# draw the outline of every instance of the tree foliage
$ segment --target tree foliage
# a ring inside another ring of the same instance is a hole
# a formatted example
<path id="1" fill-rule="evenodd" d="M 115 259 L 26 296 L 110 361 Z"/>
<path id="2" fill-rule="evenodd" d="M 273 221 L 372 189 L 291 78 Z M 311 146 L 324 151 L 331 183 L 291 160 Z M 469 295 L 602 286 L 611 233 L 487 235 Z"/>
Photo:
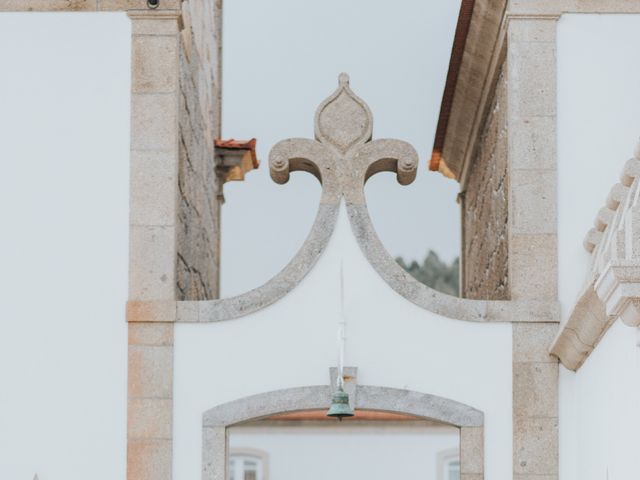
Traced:
<path id="1" fill-rule="evenodd" d="M 459 296 L 459 258 L 457 258 L 449 265 L 440 260 L 439 256 L 434 251 L 430 250 L 421 264 L 414 260 L 407 264 L 402 257 L 396 258 L 397 263 L 417 280 L 422 283 L 430 287 L 443 293 L 455 296 Z"/>

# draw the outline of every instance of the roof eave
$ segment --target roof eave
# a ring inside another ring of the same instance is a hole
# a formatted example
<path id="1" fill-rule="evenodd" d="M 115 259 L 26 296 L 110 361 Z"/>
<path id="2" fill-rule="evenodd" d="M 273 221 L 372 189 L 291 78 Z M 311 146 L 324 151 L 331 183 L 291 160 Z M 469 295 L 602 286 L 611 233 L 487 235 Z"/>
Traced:
<path id="1" fill-rule="evenodd" d="M 498 41 L 506 8 L 507 0 L 462 0 L 450 60 L 431 157 L 429 164 L 430 170 L 437 171 L 448 177 L 460 180 L 468 150 L 473 147 L 474 126 L 482 112 L 481 104 L 485 90 L 491 87 L 491 66 L 499 48 Z"/>

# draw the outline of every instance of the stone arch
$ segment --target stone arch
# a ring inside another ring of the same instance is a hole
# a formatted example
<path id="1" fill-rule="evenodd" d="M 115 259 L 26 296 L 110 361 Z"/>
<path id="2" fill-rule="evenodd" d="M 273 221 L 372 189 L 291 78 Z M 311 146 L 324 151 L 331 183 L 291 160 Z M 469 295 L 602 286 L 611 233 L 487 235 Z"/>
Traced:
<path id="1" fill-rule="evenodd" d="M 293 138 L 282 140 L 273 147 L 269 156 L 269 166 L 272 179 L 281 184 L 288 182 L 291 172 L 302 171 L 314 175 L 322 184 L 322 197 L 316 220 L 306 241 L 288 265 L 278 274 L 262 286 L 235 297 L 197 302 L 178 302 L 175 315 L 178 322 L 213 322 L 237 318 L 257 311 L 277 301 L 293 289 L 310 271 L 326 247 L 333 231 L 341 201 L 345 203 L 354 236 L 368 261 L 385 282 L 401 296 L 424 309 L 452 319 L 481 322 L 516 322 L 534 318 L 539 321 L 558 322 L 559 306 L 557 302 L 545 300 L 496 301 L 463 299 L 441 293 L 419 282 L 401 268 L 383 246 L 371 222 L 364 193 L 364 186 L 368 178 L 380 172 L 387 171 L 396 173 L 398 184 L 408 185 L 415 179 L 419 161 L 418 154 L 409 143 L 394 139 L 371 139 L 373 118 L 367 105 L 350 89 L 348 76 L 341 73 L 337 90 L 319 106 L 315 120 L 316 139 Z"/>
<path id="2" fill-rule="evenodd" d="M 202 476 L 203 480 L 226 480 L 228 446 L 227 427 L 277 414 L 309 410 L 325 409 L 329 405 L 332 391 L 330 386 L 307 386 L 273 391 L 259 394 L 232 401 L 212 408 L 203 414 L 203 453 Z M 483 478 L 484 466 L 484 413 L 472 407 L 446 398 L 429 394 L 407 390 L 376 386 L 356 385 L 354 393 L 354 405 L 356 409 L 375 410 L 410 415 L 421 418 L 439 421 L 460 428 L 461 473 L 471 475 L 478 480 Z"/>

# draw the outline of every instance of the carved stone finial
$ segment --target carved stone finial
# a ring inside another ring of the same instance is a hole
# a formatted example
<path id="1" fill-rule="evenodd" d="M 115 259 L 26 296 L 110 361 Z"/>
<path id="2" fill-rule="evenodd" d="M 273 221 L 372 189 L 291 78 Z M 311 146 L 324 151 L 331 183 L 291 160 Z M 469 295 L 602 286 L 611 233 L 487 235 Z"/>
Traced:
<path id="1" fill-rule="evenodd" d="M 369 108 L 365 102 L 352 92 L 349 85 L 349 75 L 341 72 L 338 79 L 338 87 L 331 96 L 321 103 L 316 112 L 315 119 L 315 136 L 317 140 L 334 148 L 344 156 L 356 146 L 363 144 L 371 139 L 373 123 L 372 115 Z"/>
<path id="2" fill-rule="evenodd" d="M 323 188 L 323 203 L 337 203 L 343 196 L 350 204 L 365 204 L 363 186 L 371 176 L 383 171 L 395 172 L 398 182 L 403 185 L 409 184 L 415 179 L 418 162 L 418 155 L 414 148 L 404 141 L 393 139 L 372 139 L 373 118 L 368 106 L 365 102 L 353 93 L 349 86 L 349 77 L 345 72 L 338 76 L 338 87 L 318 108 L 315 115 L 315 140 L 300 138 L 292 138 L 281 141 L 273 147 L 269 155 L 270 174 L 274 181 L 281 184 L 287 183 L 291 171 L 306 171 L 317 177 Z"/>

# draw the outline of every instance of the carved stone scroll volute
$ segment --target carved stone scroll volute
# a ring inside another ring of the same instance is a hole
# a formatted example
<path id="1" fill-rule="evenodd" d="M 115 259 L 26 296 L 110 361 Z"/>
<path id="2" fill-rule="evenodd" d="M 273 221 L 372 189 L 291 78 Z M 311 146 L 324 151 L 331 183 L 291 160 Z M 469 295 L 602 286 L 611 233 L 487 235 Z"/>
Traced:
<path id="1" fill-rule="evenodd" d="M 373 118 L 370 110 L 366 103 L 350 89 L 348 74 L 342 73 L 339 77 L 337 89 L 319 105 L 315 115 L 315 140 L 305 139 L 287 139 L 276 144 L 271 151 L 269 158 L 271 176 L 276 183 L 287 183 L 291 171 L 306 171 L 315 175 L 320 181 L 323 187 L 323 200 L 337 202 L 344 197 L 348 204 L 365 204 L 363 188 L 368 178 L 381 171 L 397 172 L 398 182 L 403 185 L 409 184 L 415 179 L 419 157 L 411 145 L 401 140 L 389 139 L 372 140 Z"/>

